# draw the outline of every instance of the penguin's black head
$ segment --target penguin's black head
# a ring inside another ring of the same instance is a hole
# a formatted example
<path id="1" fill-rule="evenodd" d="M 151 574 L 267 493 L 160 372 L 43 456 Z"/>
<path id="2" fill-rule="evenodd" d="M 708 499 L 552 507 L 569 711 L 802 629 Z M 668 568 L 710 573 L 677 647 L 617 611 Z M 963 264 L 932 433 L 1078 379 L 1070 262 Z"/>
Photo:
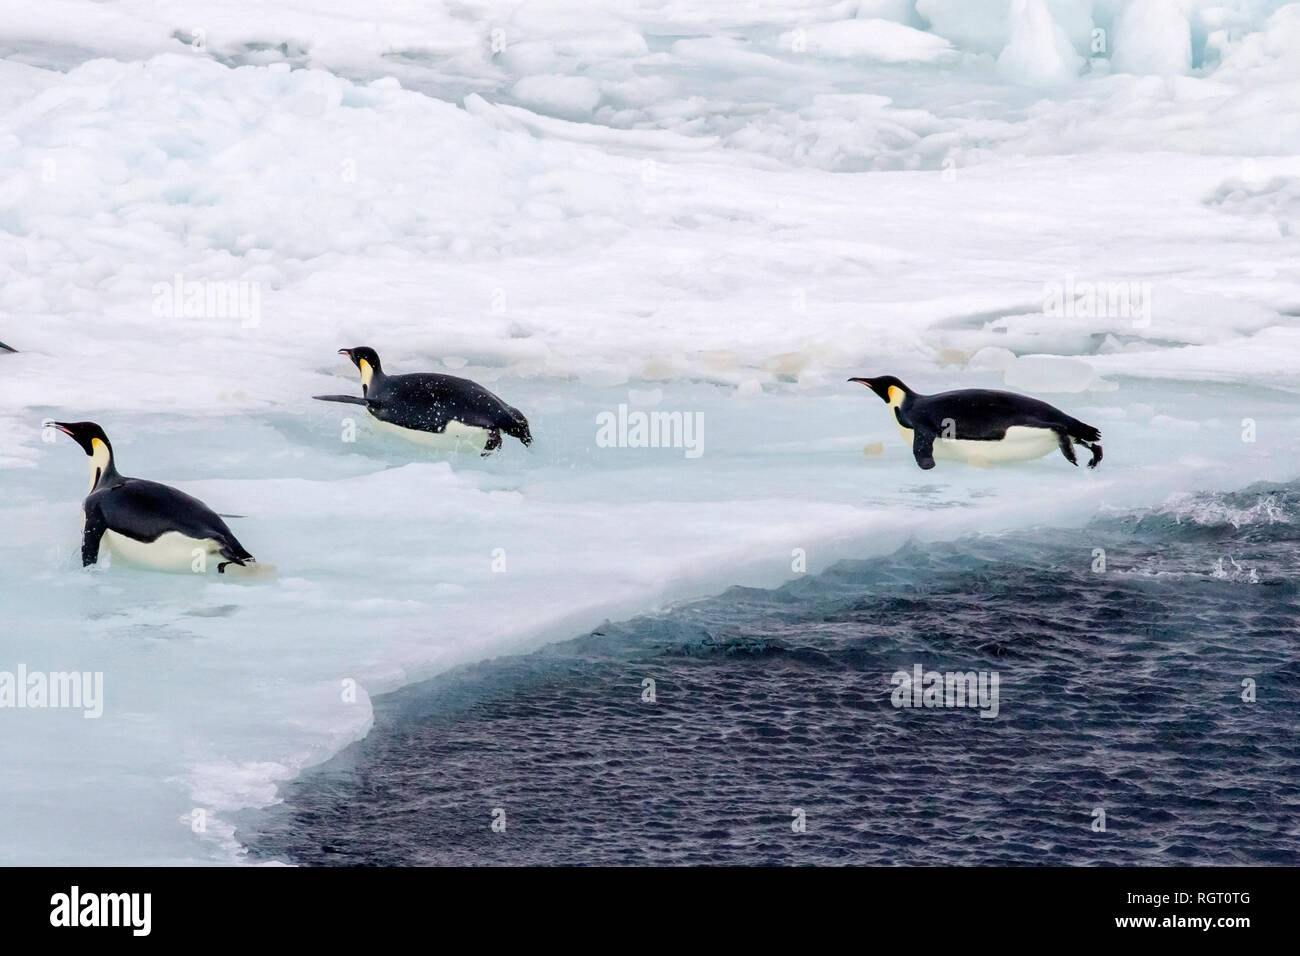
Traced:
<path id="1" fill-rule="evenodd" d="M 348 356 L 364 375 L 365 370 L 363 362 L 370 366 L 372 371 L 377 372 L 381 370 L 379 355 L 374 349 L 367 347 L 341 348 L 338 353 Z"/>
<path id="2" fill-rule="evenodd" d="M 891 389 L 897 388 L 901 393 L 898 397 L 899 402 L 905 396 L 911 391 L 899 379 L 893 376 L 881 376 L 873 378 L 866 378 L 860 377 L 847 379 L 851 382 L 856 382 L 866 385 L 888 404 L 894 404 L 895 396 L 891 395 Z"/>
<path id="3" fill-rule="evenodd" d="M 111 452 L 111 445 L 103 429 L 95 422 L 83 422 L 67 423 L 50 421 L 45 423 L 46 426 L 55 428 L 71 437 L 81 446 L 88 456 L 94 457 L 95 453 L 95 440 L 99 441 Z"/>

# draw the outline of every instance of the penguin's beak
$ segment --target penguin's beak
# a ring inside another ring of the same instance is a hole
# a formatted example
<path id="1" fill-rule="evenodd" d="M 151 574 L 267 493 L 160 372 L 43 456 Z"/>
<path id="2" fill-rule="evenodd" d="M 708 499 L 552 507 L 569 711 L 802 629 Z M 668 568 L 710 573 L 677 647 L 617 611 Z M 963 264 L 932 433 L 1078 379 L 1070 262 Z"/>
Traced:
<path id="1" fill-rule="evenodd" d="M 43 422 L 43 427 L 52 427 L 75 439 L 75 436 L 68 426 L 64 423 L 49 421 Z"/>
<path id="2" fill-rule="evenodd" d="M 0 353 L 15 353 L 18 351 L 2 342 L 0 342 Z"/>
<path id="3" fill-rule="evenodd" d="M 338 354 L 346 355 L 351 359 L 351 350 L 346 348 L 338 350 Z"/>
<path id="4" fill-rule="evenodd" d="M 855 382 L 863 385 L 867 387 L 883 400 L 887 402 L 889 401 L 887 390 L 883 393 L 877 380 L 864 377 L 854 377 L 847 380 L 850 382 Z"/>

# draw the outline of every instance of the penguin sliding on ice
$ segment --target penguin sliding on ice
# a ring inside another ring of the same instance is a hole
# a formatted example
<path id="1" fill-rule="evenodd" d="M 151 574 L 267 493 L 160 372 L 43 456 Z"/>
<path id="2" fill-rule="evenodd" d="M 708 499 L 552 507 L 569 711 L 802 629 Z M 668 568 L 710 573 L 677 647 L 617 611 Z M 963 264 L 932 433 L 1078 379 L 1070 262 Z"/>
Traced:
<path id="1" fill-rule="evenodd" d="M 194 572 L 206 568 L 206 556 L 218 556 L 217 571 L 222 574 L 230 564 L 248 568 L 256 559 L 240 544 L 222 518 L 198 500 L 171 487 L 152 481 L 122 476 L 116 468 L 112 447 L 103 429 L 95 422 L 46 422 L 75 440 L 90 458 L 90 491 L 83 504 L 82 565 L 87 566 L 97 563 L 102 545 L 127 563 L 157 570 Z"/>
<path id="2" fill-rule="evenodd" d="M 363 396 L 335 395 L 313 396 L 318 400 L 362 405 L 383 426 L 409 439 L 448 450 L 462 443 L 481 449 L 483 457 L 502 446 L 501 432 L 517 438 L 526 446 L 532 443 L 528 422 L 521 413 L 475 382 L 450 375 L 431 373 L 385 375 L 377 353 L 369 347 L 341 348 L 339 354 L 347 355 L 360 370 Z"/>
<path id="3" fill-rule="evenodd" d="M 923 469 L 933 469 L 936 459 L 960 461 L 981 465 L 1036 459 L 1058 448 L 1069 462 L 1077 466 L 1073 443 L 1089 449 L 1092 454 L 1087 466 L 1094 469 L 1102 459 L 1099 430 L 1078 420 L 1040 400 L 1008 392 L 982 389 L 962 389 L 928 396 L 915 393 L 892 375 L 873 378 L 851 378 L 847 381 L 865 384 L 889 405 L 901 436 L 911 445 L 917 464 Z"/>

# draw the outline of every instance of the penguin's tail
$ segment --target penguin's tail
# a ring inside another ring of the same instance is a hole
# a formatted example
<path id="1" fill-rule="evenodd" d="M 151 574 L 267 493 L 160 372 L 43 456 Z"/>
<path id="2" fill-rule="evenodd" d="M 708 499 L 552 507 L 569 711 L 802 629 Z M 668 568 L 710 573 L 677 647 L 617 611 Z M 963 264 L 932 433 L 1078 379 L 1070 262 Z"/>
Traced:
<path id="1" fill-rule="evenodd" d="M 501 431 L 519 440 L 523 445 L 528 446 L 533 442 L 529 425 L 522 413 L 512 407 L 506 407 L 509 420 L 500 426 Z"/>
<path id="2" fill-rule="evenodd" d="M 240 567 L 245 567 L 251 563 L 255 563 L 255 559 L 250 555 L 246 554 L 238 554 L 230 548 L 223 548 L 219 553 L 225 560 L 218 563 L 217 570 L 219 574 L 224 574 L 227 567 L 233 564 Z"/>
<path id="3" fill-rule="evenodd" d="M 226 567 L 233 564 L 242 567 L 251 564 L 256 564 L 256 559 L 232 536 L 228 535 L 218 540 L 221 546 L 218 553 L 224 560 L 218 564 L 218 573 L 225 573 Z"/>
<path id="4" fill-rule="evenodd" d="M 1085 423 L 1072 419 L 1069 426 L 1068 431 L 1069 436 L 1077 441 L 1086 442 L 1095 442 L 1100 440 L 1101 434 L 1098 429 Z"/>

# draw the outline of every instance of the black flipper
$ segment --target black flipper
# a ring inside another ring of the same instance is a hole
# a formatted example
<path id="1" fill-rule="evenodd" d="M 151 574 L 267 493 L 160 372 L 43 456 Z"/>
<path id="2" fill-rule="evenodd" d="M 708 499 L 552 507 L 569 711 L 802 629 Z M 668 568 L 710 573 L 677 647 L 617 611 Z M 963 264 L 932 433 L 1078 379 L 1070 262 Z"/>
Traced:
<path id="1" fill-rule="evenodd" d="M 92 505 L 86 512 L 82 544 L 82 565 L 86 567 L 97 563 L 102 538 L 108 527 L 100 509 Z"/>
<path id="2" fill-rule="evenodd" d="M 1057 434 L 1061 452 L 1066 460 L 1077 467 L 1078 461 L 1073 449 L 1073 441 L 1069 435 L 1064 431 L 1058 431 Z"/>
<path id="3" fill-rule="evenodd" d="M 354 404 L 368 406 L 374 404 L 372 401 L 360 396 L 342 395 L 320 395 L 312 397 L 316 400 Z"/>
<path id="4" fill-rule="evenodd" d="M 502 439 L 499 429 L 493 428 L 488 430 L 488 439 L 484 449 L 481 454 L 481 458 L 489 455 L 494 451 L 502 446 Z"/>
<path id="5" fill-rule="evenodd" d="M 933 447 L 936 436 L 931 432 L 918 428 L 914 428 L 913 454 L 919 467 L 925 470 L 933 469 L 936 463 L 933 457 Z"/>

